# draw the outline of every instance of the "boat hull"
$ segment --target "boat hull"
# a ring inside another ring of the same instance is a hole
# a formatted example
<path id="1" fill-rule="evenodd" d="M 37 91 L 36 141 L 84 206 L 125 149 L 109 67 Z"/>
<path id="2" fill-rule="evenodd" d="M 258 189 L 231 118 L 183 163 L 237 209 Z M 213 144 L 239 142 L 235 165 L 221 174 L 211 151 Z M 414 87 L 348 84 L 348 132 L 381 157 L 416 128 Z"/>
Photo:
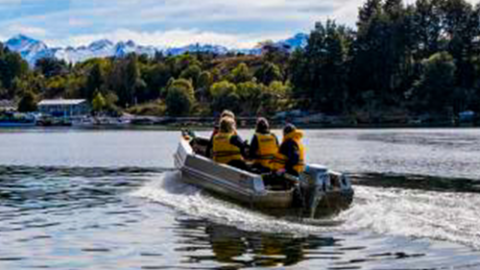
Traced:
<path id="1" fill-rule="evenodd" d="M 242 203 L 261 208 L 286 208 L 292 206 L 293 198 L 293 189 L 282 191 L 276 191 L 266 190 L 261 176 L 234 168 L 230 166 L 219 164 L 209 159 L 194 153 L 187 140 L 182 139 L 175 155 L 175 166 L 182 172 L 182 180 L 187 183 L 197 186 Z"/>

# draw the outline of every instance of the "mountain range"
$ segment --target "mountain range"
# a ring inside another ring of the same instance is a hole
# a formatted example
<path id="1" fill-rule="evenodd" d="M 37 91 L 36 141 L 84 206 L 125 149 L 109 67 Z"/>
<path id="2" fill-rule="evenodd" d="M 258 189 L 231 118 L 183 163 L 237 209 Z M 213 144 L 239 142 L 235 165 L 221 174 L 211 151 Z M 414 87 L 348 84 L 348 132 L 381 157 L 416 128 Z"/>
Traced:
<path id="1" fill-rule="evenodd" d="M 63 60 L 69 63 L 75 63 L 84 61 L 92 58 L 105 57 L 120 57 L 132 52 L 139 54 L 146 54 L 153 57 L 157 52 L 161 52 L 167 55 L 177 55 L 189 52 L 210 52 L 222 55 L 232 52 L 257 55 L 261 53 L 261 48 L 241 49 L 230 49 L 221 45 L 205 44 L 193 44 L 181 47 L 165 48 L 138 45 L 133 41 L 122 41 L 115 43 L 106 39 L 95 41 L 88 46 L 70 47 L 49 47 L 43 42 L 21 34 L 19 34 L 6 41 L 5 44 L 10 50 L 19 53 L 31 66 L 35 65 L 36 61 L 42 58 L 55 58 Z M 288 39 L 272 43 L 275 46 L 292 50 L 305 47 L 308 39 L 308 35 L 300 33 Z"/>

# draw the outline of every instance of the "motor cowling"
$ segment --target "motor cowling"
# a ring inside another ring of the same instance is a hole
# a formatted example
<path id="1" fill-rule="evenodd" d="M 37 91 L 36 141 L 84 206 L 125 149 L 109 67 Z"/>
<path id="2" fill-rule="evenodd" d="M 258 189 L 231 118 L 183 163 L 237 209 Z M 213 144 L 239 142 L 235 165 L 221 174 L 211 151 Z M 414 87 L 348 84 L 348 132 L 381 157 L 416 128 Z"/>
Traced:
<path id="1" fill-rule="evenodd" d="M 307 165 L 304 172 L 300 176 L 301 185 L 303 192 L 304 196 L 305 205 L 308 211 L 314 212 L 320 201 L 326 194 L 330 188 L 331 184 L 329 175 L 328 170 L 326 167 L 319 165 Z"/>
<path id="2" fill-rule="evenodd" d="M 300 181 L 304 196 L 305 205 L 309 211 L 314 213 L 320 201 L 330 192 L 339 191 L 343 194 L 352 194 L 353 190 L 351 186 L 351 182 L 345 174 L 340 173 L 329 170 L 324 166 L 315 164 L 307 165 L 305 171 L 300 176 Z"/>

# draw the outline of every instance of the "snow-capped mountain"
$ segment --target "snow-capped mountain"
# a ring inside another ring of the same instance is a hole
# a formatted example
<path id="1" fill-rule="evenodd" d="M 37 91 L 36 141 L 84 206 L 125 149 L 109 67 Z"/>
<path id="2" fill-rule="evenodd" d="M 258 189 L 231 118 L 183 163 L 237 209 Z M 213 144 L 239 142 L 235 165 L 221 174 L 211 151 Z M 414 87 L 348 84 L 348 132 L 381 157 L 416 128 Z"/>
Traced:
<path id="1" fill-rule="evenodd" d="M 292 49 L 301 48 L 305 48 L 307 45 L 309 36 L 306 34 L 303 33 L 299 33 L 294 36 L 290 38 L 283 41 L 278 42 L 288 46 Z"/>
<path id="2" fill-rule="evenodd" d="M 261 53 L 261 49 L 257 48 L 247 49 L 229 49 L 221 45 L 203 44 L 193 44 L 182 47 L 163 48 L 159 48 L 151 46 L 141 46 L 132 41 L 114 43 L 106 39 L 104 39 L 93 42 L 87 46 L 58 48 L 49 48 L 44 42 L 22 35 L 17 35 L 4 43 L 11 50 L 17 52 L 32 66 L 41 58 L 49 57 L 53 57 L 64 60 L 69 63 L 75 63 L 84 61 L 92 58 L 105 57 L 121 57 L 133 52 L 140 54 L 146 54 L 150 56 L 154 56 L 156 52 L 161 52 L 167 55 L 177 55 L 189 52 L 210 52 L 218 54 L 226 54 L 230 52 L 249 54 L 254 54 L 256 55 Z M 276 43 L 276 45 L 290 48 L 292 50 L 299 47 L 305 47 L 309 36 L 305 34 L 298 34 L 291 38 Z"/>
<path id="3" fill-rule="evenodd" d="M 51 57 L 53 56 L 52 52 L 45 43 L 28 37 L 20 34 L 8 40 L 5 44 L 10 50 L 19 53 L 26 61 L 30 63 L 34 63 L 38 60 L 42 58 Z"/>
<path id="4" fill-rule="evenodd" d="M 169 48 L 164 50 L 164 53 L 168 55 L 168 54 L 173 55 L 179 55 L 188 52 L 210 52 L 222 55 L 227 53 L 231 50 L 223 46 L 217 45 L 213 45 L 205 44 L 207 45 L 197 44 L 192 44 L 183 47 L 177 48 Z"/>

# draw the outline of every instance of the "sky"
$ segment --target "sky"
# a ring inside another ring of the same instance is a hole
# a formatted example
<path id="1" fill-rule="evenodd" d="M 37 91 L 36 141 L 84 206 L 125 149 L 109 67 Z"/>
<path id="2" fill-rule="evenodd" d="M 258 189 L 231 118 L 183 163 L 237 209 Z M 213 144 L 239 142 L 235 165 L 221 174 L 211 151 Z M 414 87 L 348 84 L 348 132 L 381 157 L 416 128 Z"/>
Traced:
<path id="1" fill-rule="evenodd" d="M 17 34 L 23 34 L 44 41 L 50 46 L 74 46 L 87 45 L 93 41 L 106 38 L 114 42 L 132 40 L 139 44 L 166 47 L 182 46 L 194 43 L 223 45 L 232 48 L 252 48 L 260 41 L 285 39 L 299 32 L 308 33 L 313 29 L 315 22 L 333 18 L 339 23 L 354 26 L 359 8 L 365 0 L 0 0 L 0 40 L 5 40 Z M 467 0 L 473 2 L 478 0 Z"/>

